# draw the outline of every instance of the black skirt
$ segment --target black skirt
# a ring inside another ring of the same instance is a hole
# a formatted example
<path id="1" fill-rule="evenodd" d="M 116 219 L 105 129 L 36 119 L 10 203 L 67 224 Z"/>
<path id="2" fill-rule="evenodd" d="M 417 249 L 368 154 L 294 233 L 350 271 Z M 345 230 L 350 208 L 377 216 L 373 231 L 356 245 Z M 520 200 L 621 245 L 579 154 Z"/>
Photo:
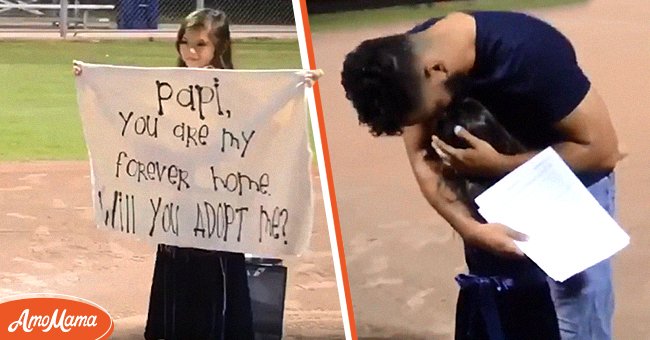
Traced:
<path id="1" fill-rule="evenodd" d="M 560 334 L 558 321 L 545 273 L 529 259 L 506 259 L 476 248 L 465 246 L 465 255 L 470 274 L 457 276 L 456 280 L 461 287 L 457 303 L 455 340 L 560 340 Z"/>
<path id="2" fill-rule="evenodd" d="M 246 271 L 244 254 L 160 245 L 157 252 L 149 305 L 148 317 L 145 332 L 145 339 L 253 339 L 251 304 Z"/>

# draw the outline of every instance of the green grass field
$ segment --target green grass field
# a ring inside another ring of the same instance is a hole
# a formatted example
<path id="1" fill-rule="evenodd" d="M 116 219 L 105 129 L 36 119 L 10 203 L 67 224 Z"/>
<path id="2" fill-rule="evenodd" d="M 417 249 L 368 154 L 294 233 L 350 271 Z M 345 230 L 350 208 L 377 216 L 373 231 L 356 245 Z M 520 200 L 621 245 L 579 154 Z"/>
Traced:
<path id="1" fill-rule="evenodd" d="M 309 19 L 311 29 L 316 32 L 323 31 L 339 30 L 382 25 L 404 21 L 410 21 L 425 20 L 432 17 L 443 16 L 453 11 L 474 10 L 516 10 L 555 6 L 582 2 L 586 0 L 474 0 L 472 1 L 462 1 L 440 2 L 433 4 L 427 4 L 407 6 L 398 6 L 387 8 L 326 14 L 310 15 Z"/>
<path id="2" fill-rule="evenodd" d="M 94 63 L 142 66 L 171 66 L 175 64 L 176 52 L 172 41 L 139 41 L 123 40 L 119 41 L 85 42 L 61 41 L 0 41 L 0 161 L 47 160 L 75 160 L 87 158 L 76 100 L 76 92 L 71 68 L 73 59 Z M 296 40 L 265 40 L 252 39 L 235 41 L 233 47 L 235 68 L 252 69 L 301 68 L 298 44 Z"/>

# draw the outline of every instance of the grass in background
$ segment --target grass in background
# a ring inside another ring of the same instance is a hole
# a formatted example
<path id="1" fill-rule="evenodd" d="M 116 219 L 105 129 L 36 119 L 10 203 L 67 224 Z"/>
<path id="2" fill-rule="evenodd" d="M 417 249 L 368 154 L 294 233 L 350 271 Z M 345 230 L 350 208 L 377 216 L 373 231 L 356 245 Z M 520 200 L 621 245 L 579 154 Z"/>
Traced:
<path id="1" fill-rule="evenodd" d="M 175 66 L 176 52 L 172 41 L 123 40 L 119 41 L 85 42 L 77 41 L 0 41 L 0 161 L 21 160 L 72 160 L 87 159 L 87 154 L 77 107 L 75 86 L 71 68 L 73 58 L 91 63 L 140 66 Z M 248 69 L 302 68 L 297 40 L 276 40 L 248 39 L 235 41 L 233 45 L 233 58 L 236 69 Z"/>
<path id="2" fill-rule="evenodd" d="M 428 4 L 422 4 L 407 6 L 398 6 L 386 8 L 310 15 L 309 18 L 311 28 L 314 32 L 349 29 L 375 26 L 405 21 L 423 21 L 429 18 L 443 16 L 453 11 L 472 10 L 518 10 L 561 5 L 584 2 L 586 0 L 475 0 L 473 1 L 462 1 L 440 2 Z"/>

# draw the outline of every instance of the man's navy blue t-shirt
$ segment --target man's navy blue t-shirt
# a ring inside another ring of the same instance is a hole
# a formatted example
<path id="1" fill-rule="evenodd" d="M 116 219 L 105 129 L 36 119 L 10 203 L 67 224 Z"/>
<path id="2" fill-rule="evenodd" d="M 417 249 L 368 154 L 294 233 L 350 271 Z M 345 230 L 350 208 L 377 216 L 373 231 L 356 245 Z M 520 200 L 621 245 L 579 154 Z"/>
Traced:
<path id="1" fill-rule="evenodd" d="M 542 148 L 561 141 L 561 135 L 553 129 L 553 124 L 565 117 L 575 109 L 585 96 L 591 84 L 577 63 L 574 49 L 566 37 L 550 25 L 538 19 L 522 13 L 508 12 L 470 12 L 476 23 L 476 56 L 474 66 L 470 74 L 467 94 L 483 103 L 507 129 L 512 134 L 529 148 Z M 433 18 L 413 28 L 409 33 L 414 33 L 426 30 L 441 18 Z"/>

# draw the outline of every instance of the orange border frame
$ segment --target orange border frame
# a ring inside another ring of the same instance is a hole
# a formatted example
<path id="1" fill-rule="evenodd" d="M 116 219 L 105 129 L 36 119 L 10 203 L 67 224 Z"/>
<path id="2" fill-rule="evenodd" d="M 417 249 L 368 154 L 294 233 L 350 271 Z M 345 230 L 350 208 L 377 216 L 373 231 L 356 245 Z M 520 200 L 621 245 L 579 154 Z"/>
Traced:
<path id="1" fill-rule="evenodd" d="M 356 327 L 346 263 L 340 223 L 337 207 L 336 197 L 333 182 L 332 171 L 327 140 L 323 111 L 318 82 L 315 82 L 314 89 L 315 104 L 317 110 L 318 122 L 321 139 L 321 146 L 323 153 L 323 157 L 325 164 L 327 181 L 330 195 L 330 201 L 335 228 L 337 245 L 342 278 L 348 317 L 350 332 L 353 339 L 357 339 Z M 316 69 L 316 65 L 308 15 L 306 0 L 300 0 L 300 4 L 308 55 L 310 69 Z"/>

